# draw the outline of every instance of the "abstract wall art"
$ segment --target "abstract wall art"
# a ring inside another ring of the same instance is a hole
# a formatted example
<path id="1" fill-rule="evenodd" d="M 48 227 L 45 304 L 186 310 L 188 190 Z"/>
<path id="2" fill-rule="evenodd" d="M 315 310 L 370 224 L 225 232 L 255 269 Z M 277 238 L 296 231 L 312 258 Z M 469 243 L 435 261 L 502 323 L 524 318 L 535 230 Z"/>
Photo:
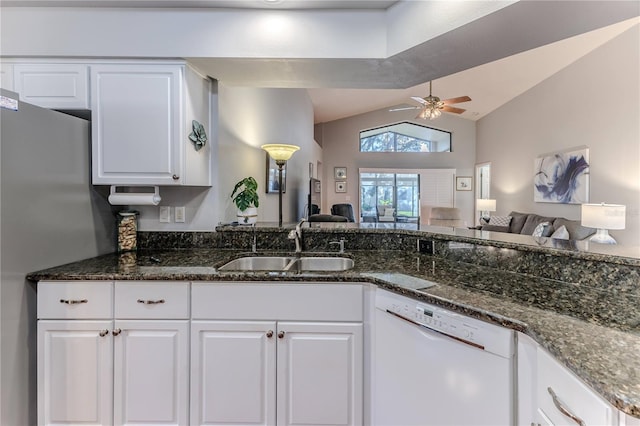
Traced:
<path id="1" fill-rule="evenodd" d="M 580 204 L 589 202 L 589 155 L 588 148 L 576 148 L 574 149 L 550 154 L 546 154 L 535 159 L 534 174 L 534 202 L 540 202 L 570 204 Z"/>

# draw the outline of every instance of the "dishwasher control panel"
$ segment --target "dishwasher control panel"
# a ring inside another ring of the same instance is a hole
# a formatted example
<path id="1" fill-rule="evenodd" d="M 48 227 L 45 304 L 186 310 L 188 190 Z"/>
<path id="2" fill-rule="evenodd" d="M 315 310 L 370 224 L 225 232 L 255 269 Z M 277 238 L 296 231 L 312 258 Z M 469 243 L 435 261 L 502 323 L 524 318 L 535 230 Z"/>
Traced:
<path id="1" fill-rule="evenodd" d="M 376 308 L 406 320 L 418 326 L 424 327 L 481 349 L 490 351 L 508 357 L 513 354 L 513 342 L 511 330 L 463 315 L 458 313 L 383 290 L 377 290 L 376 301 Z"/>

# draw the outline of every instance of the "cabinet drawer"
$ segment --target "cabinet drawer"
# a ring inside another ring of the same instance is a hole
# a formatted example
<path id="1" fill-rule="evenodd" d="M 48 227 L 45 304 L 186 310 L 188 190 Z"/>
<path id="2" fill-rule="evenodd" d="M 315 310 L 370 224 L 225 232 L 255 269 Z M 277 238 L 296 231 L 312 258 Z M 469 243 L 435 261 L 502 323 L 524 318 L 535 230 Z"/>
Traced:
<path id="1" fill-rule="evenodd" d="M 72 282 L 53 281 L 49 282 L 39 282 L 37 288 L 37 314 L 39 319 L 108 319 L 112 317 L 113 311 L 113 282 L 108 282 L 84 281 Z"/>
<path id="2" fill-rule="evenodd" d="M 551 388 L 558 400 L 569 412 L 583 420 L 588 425 L 613 425 L 614 421 L 612 407 L 571 372 L 563 366 L 550 355 L 538 347 L 537 356 L 538 382 L 537 387 L 537 396 L 539 409 L 546 418 L 554 425 L 575 425 L 576 423 L 556 407 L 553 398 L 548 389 Z"/>
<path id="3" fill-rule="evenodd" d="M 115 319 L 189 319 L 189 282 L 172 282 L 150 281 L 148 282 L 115 282 Z"/>
<path id="4" fill-rule="evenodd" d="M 363 289 L 361 284 L 317 283 L 291 284 L 253 283 L 219 283 L 193 282 L 192 317 L 196 319 L 284 320 L 341 321 L 363 321 Z"/>

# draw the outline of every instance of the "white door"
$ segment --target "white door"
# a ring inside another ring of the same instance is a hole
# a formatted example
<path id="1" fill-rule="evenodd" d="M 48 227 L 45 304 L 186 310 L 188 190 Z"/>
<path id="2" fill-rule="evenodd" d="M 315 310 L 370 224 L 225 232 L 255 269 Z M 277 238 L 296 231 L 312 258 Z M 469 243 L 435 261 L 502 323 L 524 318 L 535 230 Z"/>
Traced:
<path id="1" fill-rule="evenodd" d="M 128 321 L 116 320 L 113 333 L 114 347 L 114 425 L 184 425 L 188 423 L 188 401 L 189 365 L 188 320 L 169 321 L 161 320 L 132 320 Z"/>
<path id="2" fill-rule="evenodd" d="M 93 184 L 122 184 L 173 185 L 181 183 L 181 159 L 182 115 L 182 80 L 183 68 L 178 65 L 94 65 L 91 69 L 92 149 Z"/>
<path id="3" fill-rule="evenodd" d="M 276 419 L 275 404 L 276 392 L 275 375 L 276 367 L 276 323 L 272 321 L 192 321 L 191 336 L 191 425 L 275 425 Z"/>
<path id="4" fill-rule="evenodd" d="M 38 425 L 112 425 L 113 401 L 112 397 L 113 351 L 113 342 L 110 332 L 113 321 L 73 321 L 39 320 L 38 325 L 38 345 L 37 349 L 38 367 Z"/>
<path id="5" fill-rule="evenodd" d="M 278 322 L 278 370 L 277 380 L 278 408 L 277 421 L 278 425 L 361 425 L 363 416 L 363 329 L 361 323 L 326 323 Z"/>

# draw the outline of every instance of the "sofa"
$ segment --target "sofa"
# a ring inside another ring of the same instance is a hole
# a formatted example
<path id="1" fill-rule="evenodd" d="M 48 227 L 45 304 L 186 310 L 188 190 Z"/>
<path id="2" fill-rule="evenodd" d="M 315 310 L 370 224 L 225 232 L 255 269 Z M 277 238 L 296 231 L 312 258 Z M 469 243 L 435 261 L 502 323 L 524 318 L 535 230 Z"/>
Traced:
<path id="1" fill-rule="evenodd" d="M 530 213 L 522 213 L 513 211 L 507 216 L 491 216 L 488 223 L 483 225 L 482 230 L 498 232 L 506 232 L 510 233 L 569 240 L 583 240 L 589 237 L 595 233 L 596 229 L 582 226 L 579 220 L 571 220 L 561 217 L 548 217 Z"/>

